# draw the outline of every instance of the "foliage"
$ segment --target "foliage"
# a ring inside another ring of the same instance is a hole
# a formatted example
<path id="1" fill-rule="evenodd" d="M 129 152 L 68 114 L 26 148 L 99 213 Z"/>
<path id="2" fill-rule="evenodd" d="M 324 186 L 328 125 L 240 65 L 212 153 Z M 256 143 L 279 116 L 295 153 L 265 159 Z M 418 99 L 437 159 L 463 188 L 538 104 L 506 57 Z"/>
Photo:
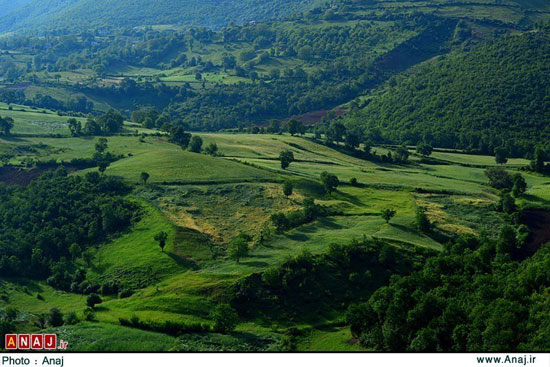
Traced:
<path id="1" fill-rule="evenodd" d="M 200 153 L 202 149 L 202 146 L 203 142 L 201 137 L 196 135 L 191 138 L 189 150 L 192 152 L 196 153 Z"/>
<path id="2" fill-rule="evenodd" d="M 289 150 L 284 150 L 286 151 L 282 151 L 279 155 L 279 159 L 281 163 L 281 168 L 284 169 L 288 168 L 291 162 L 292 163 L 294 160 L 294 156 L 293 152 Z"/>
<path id="3" fill-rule="evenodd" d="M 546 307 L 550 282 L 547 271 L 550 247 L 544 246 L 532 257 L 520 262 L 512 261 L 508 255 L 497 255 L 510 251 L 502 246 L 515 240 L 515 231 L 507 228 L 496 241 L 469 237 L 463 237 L 441 254 L 428 260 L 422 269 L 407 276 L 397 276 L 391 279 L 390 285 L 377 290 L 366 303 L 350 307 L 347 316 L 353 335 L 366 347 L 391 351 L 445 351 L 450 352 L 479 351 L 496 351 L 547 350 L 549 346 L 547 337 L 548 329 Z"/>
<path id="4" fill-rule="evenodd" d="M 233 310 L 231 306 L 227 304 L 220 304 L 214 308 L 211 314 L 211 318 L 214 320 L 214 324 L 213 331 L 220 333 L 225 334 L 232 332 L 235 328 L 238 323 L 239 319 L 237 313 Z"/>
<path id="5" fill-rule="evenodd" d="M 107 236 L 121 231 L 131 223 L 137 211 L 136 205 L 121 198 L 130 190 L 120 179 L 109 177 L 102 177 L 95 173 L 90 173 L 85 176 L 67 176 L 67 171 L 61 168 L 56 171 L 46 173 L 26 187 L 0 187 L 0 210 L 4 215 L 0 217 L 0 274 L 4 276 L 24 275 L 40 279 L 53 275 L 52 284 L 63 289 L 69 289 L 71 280 L 64 274 L 72 272 L 72 268 L 65 259 L 72 256 L 70 249 L 75 242 L 83 249 L 90 245 L 104 240 Z"/>
<path id="6" fill-rule="evenodd" d="M 86 305 L 92 309 L 95 309 L 95 306 L 98 304 L 102 303 L 102 300 L 98 294 L 93 293 L 89 295 L 86 300 Z"/>
<path id="7" fill-rule="evenodd" d="M 381 213 L 382 218 L 384 219 L 386 223 L 389 223 L 392 218 L 396 215 L 396 211 L 393 209 L 385 208 L 387 209 L 383 209 Z"/>
<path id="8" fill-rule="evenodd" d="M 509 36 L 479 44 L 469 52 L 456 52 L 447 57 L 419 68 L 411 76 L 396 79 L 396 85 L 373 97 L 368 105 L 350 116 L 347 125 L 359 125 L 367 131 L 378 127 L 382 132 L 383 140 L 398 144 L 407 142 L 414 144 L 422 141 L 437 147 L 466 149 L 470 151 L 491 154 L 498 148 L 503 148 L 512 157 L 520 157 L 533 152 L 533 143 L 547 140 L 550 136 L 550 130 L 543 122 L 549 113 L 550 104 L 547 98 L 550 73 L 545 66 L 549 63 L 550 47 L 550 37 L 548 32 L 541 31 L 517 36 Z"/>
<path id="9" fill-rule="evenodd" d="M 283 194 L 288 197 L 288 196 L 292 195 L 293 191 L 293 186 L 291 182 L 287 180 L 283 184 L 282 190 L 283 188 Z"/>
<path id="10" fill-rule="evenodd" d="M 239 263 L 240 259 L 248 256 L 249 250 L 248 244 L 249 240 L 249 237 L 243 234 L 241 234 L 231 241 L 228 246 L 228 253 L 229 257 Z"/>
<path id="11" fill-rule="evenodd" d="M 321 182 L 326 192 L 326 193 L 331 194 L 339 185 L 339 180 L 337 176 L 331 173 L 326 172 L 328 171 L 323 171 L 320 176 Z"/>

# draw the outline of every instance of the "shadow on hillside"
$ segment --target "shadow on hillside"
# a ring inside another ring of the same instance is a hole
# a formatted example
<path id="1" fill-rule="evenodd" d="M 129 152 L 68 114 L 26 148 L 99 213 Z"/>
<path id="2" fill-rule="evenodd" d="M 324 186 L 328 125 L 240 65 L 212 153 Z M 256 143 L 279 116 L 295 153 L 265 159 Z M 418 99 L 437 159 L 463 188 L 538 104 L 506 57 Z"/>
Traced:
<path id="1" fill-rule="evenodd" d="M 173 253 L 166 253 L 169 257 L 173 259 L 178 265 L 184 267 L 188 269 L 196 270 L 200 269 L 200 266 L 193 261 L 179 256 Z"/>

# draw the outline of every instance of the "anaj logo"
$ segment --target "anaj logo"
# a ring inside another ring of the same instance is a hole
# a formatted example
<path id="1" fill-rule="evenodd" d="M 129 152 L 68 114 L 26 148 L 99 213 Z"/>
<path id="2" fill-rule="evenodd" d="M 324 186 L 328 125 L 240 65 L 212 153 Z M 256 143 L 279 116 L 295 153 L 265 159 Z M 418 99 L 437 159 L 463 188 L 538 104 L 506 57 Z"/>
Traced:
<path id="1" fill-rule="evenodd" d="M 61 339 L 58 346 L 57 342 L 57 334 L 5 334 L 5 350 L 30 350 L 28 349 L 36 350 L 65 350 L 69 344 Z"/>

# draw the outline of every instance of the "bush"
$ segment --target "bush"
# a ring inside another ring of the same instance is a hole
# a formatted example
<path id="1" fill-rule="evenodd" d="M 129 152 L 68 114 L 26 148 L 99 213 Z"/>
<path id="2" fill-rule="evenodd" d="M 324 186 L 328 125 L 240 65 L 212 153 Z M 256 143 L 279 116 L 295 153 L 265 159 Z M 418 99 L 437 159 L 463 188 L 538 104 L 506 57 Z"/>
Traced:
<path id="1" fill-rule="evenodd" d="M 54 327 L 58 327 L 63 325 L 64 321 L 62 312 L 57 308 L 51 308 L 49 312 L 47 317 L 47 321 L 50 326 Z"/>
<path id="2" fill-rule="evenodd" d="M 91 308 L 92 309 L 94 309 L 96 305 L 102 303 L 102 300 L 98 294 L 93 293 L 88 296 L 86 302 L 87 306 Z"/>
<path id="3" fill-rule="evenodd" d="M 78 324 L 80 320 L 78 318 L 75 312 L 69 312 L 65 317 L 65 324 L 68 325 L 73 325 Z"/>
<path id="4" fill-rule="evenodd" d="M 415 218 L 415 222 L 416 226 L 421 232 L 426 233 L 430 232 L 431 230 L 432 225 L 429 220 L 425 212 L 426 212 L 425 208 L 418 207 L 416 210 Z"/>
<path id="5" fill-rule="evenodd" d="M 162 323 L 154 322 L 141 321 L 137 316 L 133 316 L 130 320 L 122 318 L 119 318 L 120 325 L 139 329 L 158 332 L 174 336 L 179 336 L 185 333 L 194 333 L 207 332 L 211 331 L 208 325 L 197 323 L 187 324 L 170 321 L 166 321 Z"/>
<path id="6" fill-rule="evenodd" d="M 236 312 L 229 305 L 225 304 L 220 304 L 212 312 L 211 316 L 215 323 L 214 326 L 214 331 L 219 333 L 226 334 L 234 330 L 237 324 L 238 324 L 239 318 Z"/>
<path id="7" fill-rule="evenodd" d="M 123 289 L 119 292 L 118 296 L 120 299 L 127 298 L 133 295 L 133 291 L 130 289 Z"/>
<path id="8" fill-rule="evenodd" d="M 505 189 L 509 190 L 513 188 L 514 182 L 512 176 L 503 168 L 499 167 L 497 168 L 490 168 L 486 169 L 484 173 L 488 177 L 489 181 L 489 185 L 495 188 L 500 190 Z"/>

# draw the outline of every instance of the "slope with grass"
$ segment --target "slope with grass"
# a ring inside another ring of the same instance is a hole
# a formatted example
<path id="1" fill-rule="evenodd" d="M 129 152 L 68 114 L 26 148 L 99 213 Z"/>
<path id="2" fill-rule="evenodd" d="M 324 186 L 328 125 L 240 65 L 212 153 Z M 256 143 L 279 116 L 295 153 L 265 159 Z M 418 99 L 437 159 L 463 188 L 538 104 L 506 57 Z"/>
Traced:
<path id="1" fill-rule="evenodd" d="M 80 258 L 75 261 L 88 269 L 87 280 L 93 284 L 116 280 L 133 293 L 124 297 L 106 294 L 94 313 L 95 322 L 84 322 L 54 330 L 70 341 L 74 350 L 278 350 L 293 326 L 302 329 L 295 346 L 301 350 L 361 350 L 361 348 L 342 325 L 342 309 L 325 310 L 317 315 L 302 315 L 294 322 L 260 318 L 242 319 L 234 333 L 227 335 L 212 332 L 186 333 L 179 337 L 121 326 L 119 320 L 136 318 L 147 323 L 177 322 L 183 325 L 214 325 L 211 310 L 244 278 L 271 270 L 294 256 L 324 256 L 334 244 L 344 244 L 354 240 L 381 241 L 400 251 L 441 251 L 444 241 L 462 234 L 479 233 L 485 225 L 499 228 L 505 221 L 493 210 L 499 196 L 487 185 L 482 168 L 474 167 L 477 157 L 464 154 L 460 158 L 473 165 L 423 164 L 416 161 L 403 165 L 374 162 L 357 158 L 309 139 L 284 135 L 202 134 L 205 144 L 217 143 L 221 156 L 215 157 L 184 151 L 161 136 L 148 136 L 141 143 L 137 136 L 108 136 L 108 150 L 126 157 L 111 165 L 106 173 L 121 176 L 135 187 L 130 199 L 139 204 L 142 219 L 126 231 L 87 251 L 91 259 L 89 268 Z M 30 331 L 37 329 L 29 320 L 55 306 L 65 313 L 74 312 L 83 321 L 86 296 L 56 290 L 43 282 L 19 279 L 3 279 L 0 306 L 16 307 L 24 316 L 18 324 Z M 89 157 L 93 152 L 96 138 L 23 138 L 9 143 L 21 147 L 42 143 L 42 154 L 60 160 Z M 283 232 L 260 233 L 270 226 L 269 216 L 274 213 L 299 211 L 305 197 L 315 198 L 316 203 L 332 209 L 328 215 Z M 523 173 L 528 183 L 528 193 L 518 201 L 547 200 L 544 189 L 550 182 L 544 177 Z M 249 255 L 237 262 L 226 256 L 227 245 L 242 232 L 250 235 Z M 319 182 L 319 174 L 325 170 L 337 174 L 341 182 L 336 192 L 327 195 Z M 424 207 L 435 227 L 433 232 L 426 234 L 418 230 L 415 223 L 416 207 Z M 296 159 L 286 171 L 280 168 L 278 153 L 286 149 L 293 151 Z M 153 237 L 160 232 L 167 232 L 167 245 L 163 253 Z M 294 193 L 286 198 L 280 183 L 287 179 L 294 184 Z M 379 215 L 386 208 L 397 210 L 388 224 Z M 138 180 L 141 171 L 152 173 L 146 186 Z M 113 336 L 127 335 L 115 344 L 109 344 Z M 355 176 L 359 184 L 352 185 L 348 183 Z"/>

